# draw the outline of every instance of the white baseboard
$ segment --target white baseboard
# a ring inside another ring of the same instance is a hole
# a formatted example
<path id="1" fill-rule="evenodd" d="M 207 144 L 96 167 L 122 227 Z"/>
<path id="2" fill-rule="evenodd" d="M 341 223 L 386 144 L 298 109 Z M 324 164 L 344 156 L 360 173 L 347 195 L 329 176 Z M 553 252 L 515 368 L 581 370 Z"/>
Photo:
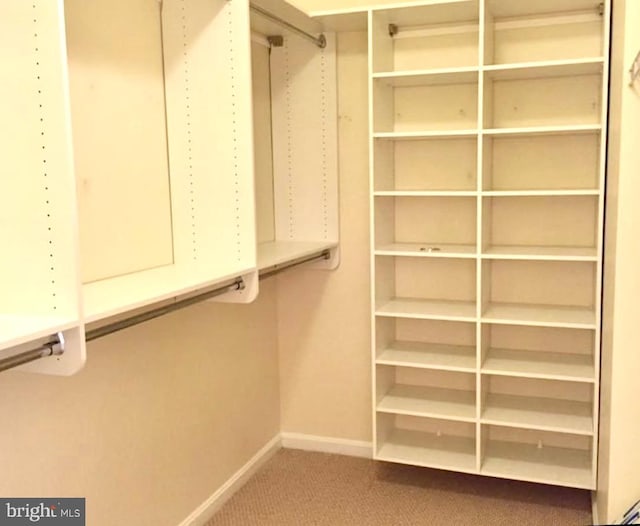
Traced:
<path id="1" fill-rule="evenodd" d="M 238 471 L 214 493 L 185 519 L 179 526 L 202 526 L 247 482 L 249 478 L 255 474 L 281 447 L 281 438 L 278 434 L 262 448 Z"/>
<path id="2" fill-rule="evenodd" d="M 304 434 L 283 432 L 281 435 L 282 447 L 285 448 L 328 453 L 372 459 L 373 447 L 371 442 L 342 439 Z"/>

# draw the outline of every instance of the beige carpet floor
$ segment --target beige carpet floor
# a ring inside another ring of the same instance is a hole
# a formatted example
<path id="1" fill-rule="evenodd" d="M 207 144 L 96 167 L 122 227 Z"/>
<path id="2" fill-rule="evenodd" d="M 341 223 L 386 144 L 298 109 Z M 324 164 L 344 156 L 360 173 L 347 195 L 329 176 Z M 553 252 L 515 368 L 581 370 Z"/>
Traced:
<path id="1" fill-rule="evenodd" d="M 365 459 L 281 449 L 205 526 L 250 525 L 273 526 L 351 526 L 478 525 L 497 526 L 518 525 L 555 526 L 591 524 L 590 494 L 586 491 L 510 481 L 376 462 Z"/>

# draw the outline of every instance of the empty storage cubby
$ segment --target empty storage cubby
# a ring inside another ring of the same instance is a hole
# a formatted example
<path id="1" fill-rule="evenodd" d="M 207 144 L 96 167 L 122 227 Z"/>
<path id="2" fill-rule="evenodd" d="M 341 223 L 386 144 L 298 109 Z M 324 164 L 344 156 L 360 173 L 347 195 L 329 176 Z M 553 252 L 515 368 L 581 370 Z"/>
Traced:
<path id="1" fill-rule="evenodd" d="M 591 262 L 541 261 L 515 260 L 496 260 L 482 262 L 483 320 L 492 323 L 588 329 L 595 329 L 597 320 L 596 305 L 597 286 L 596 281 L 596 264 Z"/>
<path id="2" fill-rule="evenodd" d="M 466 259 L 422 258 L 377 256 L 375 273 L 376 281 L 376 312 L 377 316 L 460 321 L 476 321 L 476 261 Z"/>
<path id="3" fill-rule="evenodd" d="M 478 67 L 479 15 L 478 1 L 463 1 L 453 3 L 437 4 L 408 8 L 377 10 L 371 13 L 371 21 L 370 26 L 372 49 L 373 73 L 404 72 L 445 68 Z"/>
<path id="4" fill-rule="evenodd" d="M 374 176 L 374 191 L 376 195 L 416 192 L 477 192 L 478 171 L 477 160 L 477 138 L 447 138 L 445 139 L 399 140 L 376 139 L 373 146 L 375 171 Z"/>
<path id="5" fill-rule="evenodd" d="M 481 429 L 481 474 L 490 476 L 587 489 L 595 489 L 594 448 L 594 440 L 590 436 L 522 429 L 489 425 L 483 425 Z"/>
<path id="6" fill-rule="evenodd" d="M 477 73 L 457 79 L 446 76 L 428 76 L 409 78 L 373 79 L 373 102 L 375 110 L 373 116 L 373 132 L 379 134 L 438 134 L 436 132 L 453 131 L 477 130 L 478 122 L 478 80 Z"/>
<path id="7" fill-rule="evenodd" d="M 374 454 L 376 459 L 405 464 L 471 473 L 477 472 L 476 451 L 476 425 L 471 423 L 389 414 L 379 414 L 376 420 L 375 447 Z"/>
<path id="8" fill-rule="evenodd" d="M 495 258 L 523 255 L 532 259 L 573 259 L 595 261 L 597 257 L 599 221 L 599 199 L 596 195 L 532 196 L 511 196 L 485 197 L 483 201 L 483 253 L 486 257 Z"/>
<path id="9" fill-rule="evenodd" d="M 597 193 L 600 189 L 600 173 L 601 137 L 598 132 L 577 134 L 555 134 L 535 136 L 503 136 L 485 137 L 483 145 L 483 188 L 485 195 L 493 193 L 542 192 L 552 194 L 590 192 Z M 596 211 L 589 210 L 590 214 Z"/>
<path id="10" fill-rule="evenodd" d="M 596 383 L 595 331 L 588 330 L 508 325 L 487 324 L 482 326 L 481 371 L 486 374 L 529 378 L 552 379 L 592 384 Z"/>
<path id="11" fill-rule="evenodd" d="M 376 361 L 377 365 L 399 366 L 447 371 L 476 372 L 476 323 L 405 319 L 401 318 L 377 318 L 376 323 Z"/>
<path id="12" fill-rule="evenodd" d="M 587 383 L 511 377 L 502 375 L 490 375 L 484 374 L 482 378 L 481 417 L 483 423 L 488 424 L 594 436 L 594 421 L 593 386 Z"/>
<path id="13" fill-rule="evenodd" d="M 484 99 L 484 128 L 490 132 L 525 132 L 532 128 L 551 129 L 559 127 L 565 130 L 583 130 L 598 129 L 602 123 L 602 76 L 600 72 L 587 73 L 578 75 L 556 74 L 542 74 L 534 68 L 518 71 L 487 72 L 485 76 Z"/>
<path id="14" fill-rule="evenodd" d="M 417 196 L 403 197 L 377 196 L 374 200 L 376 254 L 387 255 L 402 254 L 425 257 L 475 257 L 476 251 L 477 220 L 476 215 L 476 199 L 471 197 L 427 197 Z"/>
<path id="15" fill-rule="evenodd" d="M 456 372 L 436 371 L 407 367 L 378 365 L 376 377 L 377 387 L 377 405 L 376 409 L 378 413 L 400 414 L 410 416 L 435 417 L 460 421 L 475 422 L 476 416 L 476 375 L 472 374 Z"/>
<path id="16" fill-rule="evenodd" d="M 568 61 L 587 57 L 594 58 L 602 58 L 604 53 L 605 23 L 604 4 L 597 0 L 549 0 L 532 2 L 507 0 L 488 0 L 485 4 L 485 64 L 507 64 L 550 61 Z"/>

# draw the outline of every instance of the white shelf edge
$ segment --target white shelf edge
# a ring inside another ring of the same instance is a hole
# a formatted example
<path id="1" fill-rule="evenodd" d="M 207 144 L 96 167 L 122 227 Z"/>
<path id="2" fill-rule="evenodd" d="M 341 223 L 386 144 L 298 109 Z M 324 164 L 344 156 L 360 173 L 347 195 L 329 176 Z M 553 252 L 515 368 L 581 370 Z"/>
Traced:
<path id="1" fill-rule="evenodd" d="M 486 260 L 513 260 L 536 261 L 558 261 L 581 262 L 597 262 L 598 260 L 596 249 L 583 249 L 593 253 L 588 254 L 576 254 L 575 249 L 584 250 L 579 247 L 532 247 L 520 246 L 516 247 L 504 246 L 486 247 L 480 255 L 481 259 Z"/>
<path id="2" fill-rule="evenodd" d="M 543 327 L 569 328 L 595 330 L 597 328 L 596 321 L 595 311 L 585 308 L 576 308 L 557 306 L 540 305 L 518 304 L 505 304 L 495 303 L 489 305 L 488 309 L 481 315 L 481 322 L 489 324 L 512 325 Z M 579 314 L 588 314 L 590 318 L 593 317 L 593 321 L 567 321 L 566 315 L 564 320 L 558 320 L 557 312 Z M 492 310 L 498 309 L 499 312 L 506 308 L 521 312 L 523 314 L 506 316 L 503 314 L 491 314 Z M 524 313 L 538 311 L 538 316 Z M 555 310 L 554 316 L 548 316 Z M 540 313 L 544 314 L 543 319 L 539 315 Z"/>
<path id="3" fill-rule="evenodd" d="M 483 375 L 500 376 L 529 379 L 551 380 L 564 382 L 579 383 L 593 384 L 596 382 L 595 378 L 578 376 L 559 375 L 540 373 L 531 373 L 512 371 L 508 371 L 500 369 L 494 369 L 482 366 L 480 373 Z"/>
<path id="4" fill-rule="evenodd" d="M 471 310 L 475 311 L 476 302 L 441 301 L 435 300 L 420 300 L 399 298 L 395 298 L 391 300 L 385 301 L 383 305 L 376 305 L 375 310 L 375 316 L 396 318 L 434 320 L 441 321 L 458 321 L 477 322 L 478 318 L 475 314 L 471 315 L 461 314 L 447 314 L 440 310 L 440 312 L 433 312 L 440 307 L 446 305 L 454 305 L 465 310 Z M 415 307 L 423 306 L 423 308 L 432 305 L 431 312 L 412 312 L 408 309 L 405 311 L 398 311 L 394 312 L 389 309 L 389 305 L 396 305 L 410 302 Z"/>
<path id="5" fill-rule="evenodd" d="M 510 128 L 484 128 L 479 132 L 483 135 L 496 137 L 505 136 L 524 136 L 547 135 L 552 135 L 596 133 L 601 133 L 604 126 L 598 124 L 594 125 L 541 126 Z"/>
<path id="6" fill-rule="evenodd" d="M 377 191 L 373 192 L 374 197 L 477 197 L 480 193 L 476 191 L 457 191 L 452 191 Z"/>
<path id="7" fill-rule="evenodd" d="M 447 138 L 462 138 L 477 137 L 480 133 L 479 129 L 464 130 L 449 130 L 435 131 L 413 132 L 373 132 L 373 139 L 401 140 L 413 140 Z"/>
<path id="8" fill-rule="evenodd" d="M 468 74 L 479 73 L 481 68 L 478 66 L 471 66 L 469 67 L 439 68 L 431 69 L 412 70 L 390 71 L 375 72 L 370 76 L 374 79 L 391 79 L 407 77 L 418 77 L 441 76 L 460 74 Z"/>
<path id="9" fill-rule="evenodd" d="M 446 371 L 476 373 L 476 350 L 475 346 L 454 345 L 419 342 L 394 341 L 377 353 L 375 361 L 376 365 L 411 368 L 416 369 Z M 469 365 L 458 365 L 464 361 L 468 361 Z M 423 357 L 422 362 L 417 359 Z"/>
<path id="10" fill-rule="evenodd" d="M 463 245 L 451 245 L 435 243 L 425 243 L 421 244 L 415 243 L 393 243 L 379 246 L 374 249 L 374 255 L 384 257 L 415 257 L 430 258 L 453 259 L 476 259 L 478 255 L 475 244 Z M 431 248 L 440 250 L 429 250 Z"/>
<path id="11" fill-rule="evenodd" d="M 603 192 L 597 190 L 584 189 L 586 190 L 534 190 L 512 191 L 482 191 L 482 197 L 488 197 L 551 197 L 598 196 Z"/>
<path id="12" fill-rule="evenodd" d="M 82 287 L 84 299 L 84 320 L 86 324 L 95 322 L 161 302 L 174 299 L 179 296 L 190 294 L 207 289 L 250 273 L 257 271 L 256 267 L 251 266 L 231 272 L 227 271 L 212 278 L 210 271 L 205 273 L 201 268 L 196 271 L 174 265 L 168 265 L 85 284 Z M 138 286 L 144 284 L 141 293 L 131 295 L 125 302 L 113 300 L 113 289 L 122 289 L 133 290 Z M 175 280 L 175 284 L 169 289 L 166 284 L 167 275 Z M 162 283 L 162 286 L 154 286 L 153 283 Z"/>

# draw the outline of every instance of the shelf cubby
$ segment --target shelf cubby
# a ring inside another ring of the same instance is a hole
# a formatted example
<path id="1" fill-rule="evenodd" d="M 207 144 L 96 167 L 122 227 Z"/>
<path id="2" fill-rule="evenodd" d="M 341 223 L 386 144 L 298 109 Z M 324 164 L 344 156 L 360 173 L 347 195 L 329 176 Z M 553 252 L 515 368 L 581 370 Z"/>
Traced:
<path id="1" fill-rule="evenodd" d="M 478 172 L 477 161 L 477 138 L 460 138 L 417 140 L 376 140 L 374 146 L 374 193 L 386 192 L 450 192 L 454 194 L 458 192 L 476 192 Z"/>
<path id="2" fill-rule="evenodd" d="M 505 133 L 550 128 L 549 133 L 557 126 L 568 127 L 576 127 L 576 131 L 585 126 L 590 127 L 601 125 L 602 107 L 602 74 L 550 76 L 505 79 L 488 73 L 485 77 L 484 96 L 484 130 L 496 130 Z"/>
<path id="3" fill-rule="evenodd" d="M 376 460 L 383 460 L 397 463 L 471 473 L 477 473 L 476 452 L 475 424 L 389 414 L 378 414 L 376 421 L 376 439 L 375 456 Z"/>
<path id="4" fill-rule="evenodd" d="M 501 376 L 496 376 L 484 374 L 482 378 L 482 394 L 481 421 L 485 424 L 594 436 L 594 427 L 593 386 L 585 383 L 570 382 Z"/>
<path id="5" fill-rule="evenodd" d="M 504 135 L 488 136 L 484 138 L 483 149 L 483 192 L 537 192 L 590 191 L 600 191 L 599 167 L 601 135 L 597 132 L 574 134 L 552 134 L 529 137 Z"/>
<path id="6" fill-rule="evenodd" d="M 432 371 L 423 369 L 378 365 L 376 377 L 377 385 L 377 412 L 422 417 L 433 417 L 458 421 L 475 422 L 476 416 L 476 400 L 475 393 L 476 379 L 475 374 L 454 372 Z"/>
<path id="7" fill-rule="evenodd" d="M 597 244 L 599 195 L 579 195 L 513 196 L 508 194 L 493 196 L 483 198 L 483 257 L 489 259 L 523 259 L 589 261 L 595 262 L 597 258 Z"/>
<path id="8" fill-rule="evenodd" d="M 376 256 L 376 312 L 377 316 L 460 321 L 475 321 L 476 317 L 476 261 L 463 259 L 423 258 L 413 258 Z"/>
<path id="9" fill-rule="evenodd" d="M 597 381 L 594 353 L 594 331 L 556 328 L 515 326 L 509 325 L 483 325 L 482 330 L 482 354 L 481 373 L 490 375 L 567 381 L 593 384 Z"/>
<path id="10" fill-rule="evenodd" d="M 453 3 L 425 5 L 407 8 L 381 9 L 371 12 L 371 27 L 373 73 L 396 72 L 408 72 L 416 70 L 428 70 L 444 68 L 469 68 L 478 65 L 479 25 L 479 9 L 477 0 L 463 1 Z M 390 24 L 394 27 L 395 31 L 390 31 Z"/>
<path id="11" fill-rule="evenodd" d="M 376 254 L 385 255 L 428 257 L 474 258 L 477 252 L 476 239 L 476 215 L 477 201 L 475 197 L 434 197 L 412 196 L 408 197 L 376 196 L 374 202 Z"/>
<path id="12" fill-rule="evenodd" d="M 482 262 L 483 291 L 482 321 L 494 324 L 499 324 L 588 329 L 596 329 L 596 264 L 591 262 L 561 261 L 494 260 Z"/>
<path id="13" fill-rule="evenodd" d="M 586 489 L 595 489 L 593 461 L 593 438 L 587 436 L 483 425 L 481 444 L 482 455 L 480 473 L 489 476 Z"/>
<path id="14" fill-rule="evenodd" d="M 477 77 L 463 83 L 451 84 L 433 83 L 433 76 L 424 76 L 419 79 L 423 81 L 421 85 L 416 82 L 408 86 L 389 83 L 388 79 L 373 79 L 373 98 L 374 104 L 373 129 L 375 133 L 408 133 L 452 131 L 477 129 L 478 119 L 478 81 Z"/>
<path id="15" fill-rule="evenodd" d="M 507 64 L 527 62 L 541 62 L 578 59 L 587 57 L 600 58 L 604 55 L 604 18 L 600 12 L 598 3 L 586 0 L 563 0 L 555 2 L 551 0 L 535 2 L 515 2 L 508 0 L 490 0 L 485 5 L 485 64 Z"/>

